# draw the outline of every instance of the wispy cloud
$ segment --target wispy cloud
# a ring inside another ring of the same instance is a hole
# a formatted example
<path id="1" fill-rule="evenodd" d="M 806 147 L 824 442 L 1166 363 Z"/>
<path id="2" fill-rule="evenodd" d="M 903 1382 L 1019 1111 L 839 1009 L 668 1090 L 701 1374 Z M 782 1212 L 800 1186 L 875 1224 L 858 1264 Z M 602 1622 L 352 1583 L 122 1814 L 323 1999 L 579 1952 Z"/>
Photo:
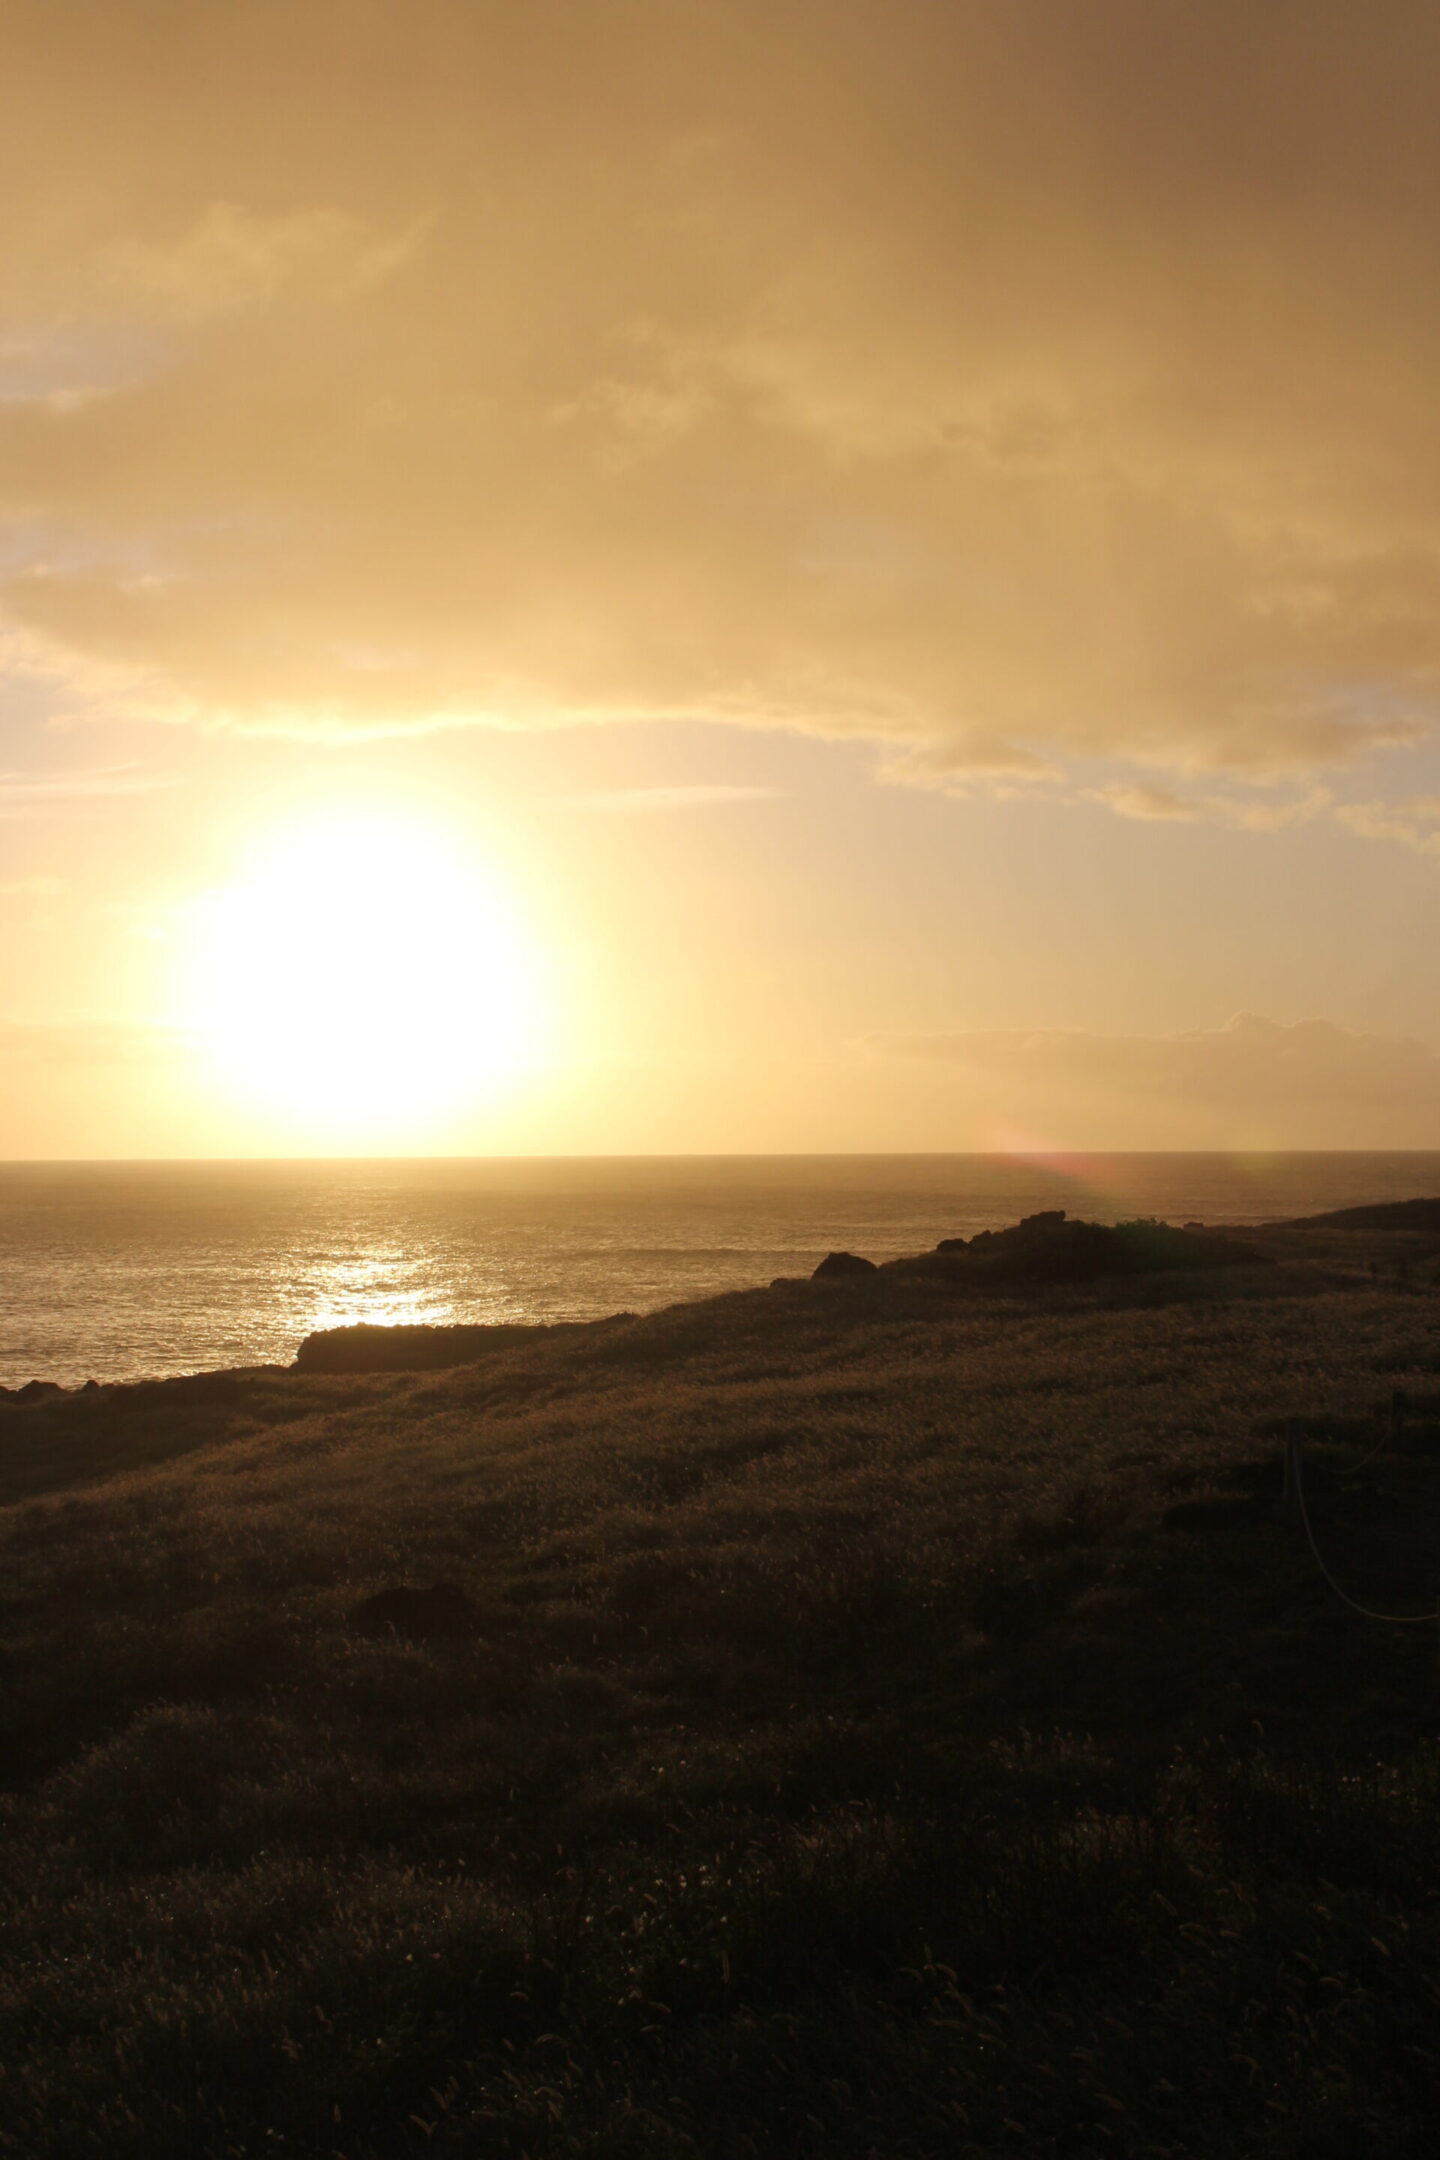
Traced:
<path id="1" fill-rule="evenodd" d="M 1143 821 L 1193 821 L 1205 815 L 1203 804 L 1184 799 L 1170 791 L 1147 785 L 1131 783 L 1117 783 L 1083 791 L 1087 798 L 1102 804 L 1121 817 Z"/>
<path id="2" fill-rule="evenodd" d="M 271 307 L 291 286 L 335 300 L 385 281 L 423 239 L 431 220 L 424 218 L 382 233 L 335 209 L 315 207 L 265 217 L 233 202 L 211 203 L 185 231 L 165 241 L 126 236 L 106 244 L 95 259 L 99 294 L 112 296 L 124 311 L 189 326 Z"/>
<path id="3" fill-rule="evenodd" d="M 786 792 L 766 785 L 692 784 L 646 786 L 578 794 L 565 799 L 571 807 L 603 813 L 620 814 L 640 814 L 690 810 L 741 803 L 780 799 Z"/>
<path id="4" fill-rule="evenodd" d="M 1416 852 L 1433 857 L 1440 856 L 1440 798 L 1414 798 L 1397 804 L 1375 801 L 1340 804 L 1335 809 L 1335 817 L 1360 837 L 1395 842 Z"/>
<path id="5" fill-rule="evenodd" d="M 1079 798 L 1102 805 L 1119 817 L 1146 822 L 1207 822 L 1249 831 L 1275 831 L 1306 824 L 1329 813 L 1342 817 L 1344 810 L 1336 807 L 1331 789 L 1314 786 L 1300 794 L 1268 792 L 1248 794 L 1197 792 L 1188 794 L 1135 781 L 1119 781 L 1078 790 Z"/>
<path id="6" fill-rule="evenodd" d="M 173 777 L 148 773 L 133 764 L 73 769 L 54 772 L 0 771 L 0 816 L 25 816 L 77 802 L 145 795 L 175 785 Z"/>

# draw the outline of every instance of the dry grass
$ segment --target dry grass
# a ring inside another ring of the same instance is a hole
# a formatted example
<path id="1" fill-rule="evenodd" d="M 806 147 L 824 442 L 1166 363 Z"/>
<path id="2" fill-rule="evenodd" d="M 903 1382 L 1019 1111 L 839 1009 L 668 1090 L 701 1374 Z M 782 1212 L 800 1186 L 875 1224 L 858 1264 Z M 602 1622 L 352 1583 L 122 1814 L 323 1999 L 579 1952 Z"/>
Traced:
<path id="1" fill-rule="evenodd" d="M 1331 1419 L 1319 1467 L 1358 1463 L 1395 1388 L 1436 1397 L 1440 1321 L 1422 1264 L 1400 1281 L 1305 1257 L 1291 1238 L 1286 1264 L 1253 1276 L 962 1302 L 923 1279 L 737 1295 L 596 1333 L 539 1339 L 453 1371 L 343 1379 L 261 1372 L 0 1410 L 4 1712 L 0 1712 L 0 2151 L 35 2160 L 240 2160 L 275 2152 L 369 2160 L 415 2155 L 1204 2155 L 1206 2159 L 1418 2151 L 1432 2115 L 1440 1970 L 1435 1640 L 1365 1628 L 1331 1598 L 1273 1512 L 1276 1418 Z M 431 1640 L 365 1632 L 356 1608 L 386 1586 L 445 1581 L 467 1594 L 469 1627 Z M 1436 1484 L 1425 1421 L 1377 1469 L 1402 1502 Z"/>

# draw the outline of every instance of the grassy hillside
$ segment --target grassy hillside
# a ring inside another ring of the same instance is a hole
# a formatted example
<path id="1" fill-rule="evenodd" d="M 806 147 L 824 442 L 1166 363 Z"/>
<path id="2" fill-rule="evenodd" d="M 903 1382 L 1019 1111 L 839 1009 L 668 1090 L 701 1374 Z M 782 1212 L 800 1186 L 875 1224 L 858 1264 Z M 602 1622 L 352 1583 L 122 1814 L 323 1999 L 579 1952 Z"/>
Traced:
<path id="1" fill-rule="evenodd" d="M 0 2152 L 34 2160 L 251 2160 L 251 2156 L 991 2155 L 1320 2156 L 1428 2150 L 1440 2049 L 1440 1648 L 1435 1627 L 1377 1628 L 1336 1600 L 1276 1505 L 1282 1421 L 1306 1420 L 1318 1529 L 1340 1564 L 1364 1567 L 1354 1521 L 1423 1518 L 1440 1489 L 1440 1322 L 1431 1242 L 1283 1231 L 1267 1241 L 1279 1266 L 960 1296 L 946 1278 L 912 1272 L 746 1293 L 619 1324 L 502 1343 L 474 1365 L 415 1374 L 233 1373 L 0 1406 Z M 1386 1437 L 1394 1390 L 1410 1400 L 1400 1444 Z M 1402 1589 L 1351 1576 L 1373 1602 Z"/>

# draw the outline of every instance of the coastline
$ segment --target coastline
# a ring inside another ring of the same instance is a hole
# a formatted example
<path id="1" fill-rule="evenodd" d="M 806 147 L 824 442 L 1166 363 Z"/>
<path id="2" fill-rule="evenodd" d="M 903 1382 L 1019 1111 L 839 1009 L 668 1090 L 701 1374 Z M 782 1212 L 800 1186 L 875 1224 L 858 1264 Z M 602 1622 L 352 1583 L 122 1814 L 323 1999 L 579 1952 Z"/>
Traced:
<path id="1" fill-rule="evenodd" d="M 1440 1154 L 1277 1157 L 892 1157 L 421 1163 L 33 1165 L 0 1174 L 0 1385 L 51 1379 L 65 1385 L 288 1362 L 310 1331 L 343 1324 L 537 1324 L 649 1311 L 805 1273 L 837 1246 L 886 1260 L 1053 1207 L 1102 1223 L 1140 1215 L 1234 1226 L 1440 1190 Z"/>
<path id="2" fill-rule="evenodd" d="M 501 1347 L 632 1322 L 642 1316 L 625 1310 L 576 1319 L 469 1322 L 354 1322 L 308 1331 L 297 1344 L 293 1361 L 268 1360 L 164 1375 L 147 1372 L 99 1382 L 92 1376 L 68 1385 L 39 1375 L 0 1389 L 0 1406 L 158 1384 L 162 1379 L 193 1380 L 249 1372 L 438 1368 L 486 1356 Z M 1226 1241 L 1236 1242 L 1235 1260 L 1251 1256 L 1259 1264 L 1300 1259 L 1339 1270 L 1336 1278 L 1388 1268 L 1408 1272 L 1413 1261 L 1424 1265 L 1440 1237 L 1440 1199 L 1413 1197 L 1391 1202 L 1368 1203 L 1302 1218 L 1216 1226 L 1188 1222 L 1170 1253 L 1152 1253 L 1141 1262 L 1142 1272 L 1163 1272 L 1167 1265 L 1194 1266 L 1182 1249 L 1187 1243 L 1214 1246 L 1223 1260 Z M 947 1237 L 932 1255 L 908 1252 L 876 1263 L 876 1290 L 892 1288 L 918 1268 L 935 1276 L 938 1255 L 967 1246 L 965 1238 Z M 1039 1287 L 1052 1276 L 1021 1254 L 1019 1267 L 1007 1280 Z M 972 1272 L 941 1265 L 938 1274 L 959 1293 L 976 1287 Z M 773 1292 L 804 1292 L 807 1276 L 774 1278 L 767 1287 Z M 717 1295 L 744 1295 L 761 1290 L 760 1282 L 745 1282 Z M 1104 1281 L 1113 1269 L 1102 1257 L 1092 1265 L 1096 1280 Z M 981 1231 L 972 1242 L 976 1252 L 996 1234 Z M 1170 1237 L 1172 1226 L 1158 1222 L 1153 1228 Z M 1089 1225 L 1096 1237 L 1109 1235 L 1100 1225 Z M 1084 1227 L 1071 1219 L 1070 1233 Z"/>
<path id="3" fill-rule="evenodd" d="M 486 2149 L 578 2160 L 649 2124 L 641 2151 L 766 2150 L 780 2110 L 801 2110 L 811 2153 L 954 2152 L 957 2105 L 975 2147 L 1087 2150 L 1123 2107 L 1133 2142 L 1174 2146 L 1180 2117 L 1226 2123 L 1206 2160 L 1301 2147 L 1346 2077 L 1345 2115 L 1398 2153 L 1421 2149 L 1430 2106 L 1428 1989 L 1440 1989 L 1433 1623 L 1382 1629 L 1346 1610 L 1281 1507 L 1282 1435 L 1304 1432 L 1314 1527 L 1350 1591 L 1384 1610 L 1434 1597 L 1403 1572 L 1440 1518 L 1440 1240 L 1421 1234 L 1273 1228 L 1260 1265 L 957 1289 L 954 1269 L 897 1268 L 737 1292 L 593 1327 L 510 1333 L 479 1360 L 435 1368 L 321 1372 L 262 1366 L 48 1396 L 0 1413 L 0 1659 L 0 1918 L 12 1947 L 10 2121 L 26 2160 L 186 2160 L 212 2149 L 373 2159 Z M 1337 1997 L 1350 2006 L 1311 2059 L 1294 2035 Z M 1237 1986 L 1256 2080 L 1232 2077 Z"/>

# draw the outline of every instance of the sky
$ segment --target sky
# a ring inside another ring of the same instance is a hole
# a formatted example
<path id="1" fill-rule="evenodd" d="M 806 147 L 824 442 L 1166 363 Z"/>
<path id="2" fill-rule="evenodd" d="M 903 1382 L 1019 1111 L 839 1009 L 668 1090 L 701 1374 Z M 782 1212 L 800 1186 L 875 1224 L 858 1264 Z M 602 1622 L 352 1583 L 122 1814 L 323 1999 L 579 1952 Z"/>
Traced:
<path id="1" fill-rule="evenodd" d="M 1440 1146 L 1440 130 L 1440 13 L 1414 0 L 508 0 L 0 0 L 0 1157 Z"/>

